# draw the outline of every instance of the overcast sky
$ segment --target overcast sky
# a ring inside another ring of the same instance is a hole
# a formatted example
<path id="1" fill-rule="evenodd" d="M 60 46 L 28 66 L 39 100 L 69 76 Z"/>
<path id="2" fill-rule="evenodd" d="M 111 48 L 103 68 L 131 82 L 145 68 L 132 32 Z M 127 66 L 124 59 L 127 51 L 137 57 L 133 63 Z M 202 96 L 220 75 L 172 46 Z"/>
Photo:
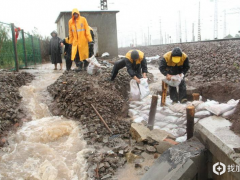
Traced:
<path id="1" fill-rule="evenodd" d="M 192 25 L 194 22 L 194 31 L 195 39 L 197 39 L 198 29 L 198 16 L 199 0 L 116 0 L 108 0 L 108 10 L 117 10 L 121 11 L 117 15 L 118 39 L 119 46 L 127 46 L 131 43 L 138 44 L 148 43 L 148 33 L 151 38 L 151 44 L 159 43 L 160 33 L 160 18 L 163 41 L 167 40 L 173 42 L 179 41 L 180 34 L 179 30 L 181 26 L 181 36 L 183 42 L 192 40 Z M 56 26 L 55 21 L 61 11 L 72 11 L 73 8 L 77 8 L 80 10 L 100 10 L 100 0 L 60 0 L 56 1 L 42 0 L 1 0 L 0 22 L 12 23 L 11 22 L 25 30 L 31 32 L 35 27 L 38 28 L 38 32 L 44 36 L 49 36 L 51 31 L 56 30 Z M 240 0 L 219 0 L 218 5 L 218 38 L 222 38 L 224 33 L 224 16 L 223 11 L 227 9 L 226 23 L 227 21 L 227 34 L 236 35 L 240 29 L 240 13 L 230 14 L 229 13 L 234 12 L 233 8 L 240 8 Z M 201 0 L 200 12 L 201 16 L 201 32 L 202 40 L 209 39 L 213 39 L 214 27 L 214 0 Z"/>

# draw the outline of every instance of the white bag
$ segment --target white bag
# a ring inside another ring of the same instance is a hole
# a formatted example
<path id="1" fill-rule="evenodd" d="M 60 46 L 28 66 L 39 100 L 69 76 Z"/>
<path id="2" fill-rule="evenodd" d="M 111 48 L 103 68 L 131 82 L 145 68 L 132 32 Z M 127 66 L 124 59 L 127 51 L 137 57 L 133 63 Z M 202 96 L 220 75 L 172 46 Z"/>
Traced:
<path id="1" fill-rule="evenodd" d="M 146 78 L 141 78 L 140 81 L 139 87 L 141 94 L 140 98 L 141 96 L 141 100 L 142 99 L 150 94 L 150 92 L 147 80 L 149 79 Z"/>
<path id="2" fill-rule="evenodd" d="M 97 60 L 94 55 L 92 57 L 87 59 L 87 60 L 89 63 L 88 67 L 87 68 L 87 73 L 91 75 L 96 74 L 98 71 L 99 70 L 101 69 L 101 66 Z"/>
<path id="3" fill-rule="evenodd" d="M 136 80 L 132 79 L 130 82 L 130 99 L 134 101 L 139 100 L 140 100 L 140 91 L 137 84 Z"/>
<path id="4" fill-rule="evenodd" d="M 175 87 L 179 86 L 179 85 L 183 79 L 184 75 L 183 72 L 180 77 L 180 75 L 172 75 L 171 80 L 164 79 L 162 80 L 170 86 Z"/>
<path id="5" fill-rule="evenodd" d="M 214 114 L 218 116 L 226 112 L 231 110 L 235 107 L 234 105 L 224 104 L 216 104 L 218 105 L 207 106 L 206 109 Z"/>

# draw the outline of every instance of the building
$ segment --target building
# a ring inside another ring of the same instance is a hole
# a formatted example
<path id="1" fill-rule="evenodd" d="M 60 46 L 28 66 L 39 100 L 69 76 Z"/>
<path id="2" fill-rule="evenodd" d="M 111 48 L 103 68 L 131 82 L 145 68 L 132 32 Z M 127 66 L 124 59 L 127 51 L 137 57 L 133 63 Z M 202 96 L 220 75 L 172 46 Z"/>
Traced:
<path id="1" fill-rule="evenodd" d="M 96 56 L 101 56 L 102 53 L 107 52 L 109 53 L 111 57 L 115 57 L 118 56 L 118 49 L 117 32 L 116 13 L 120 12 L 118 11 L 113 11 L 106 10 L 102 11 L 80 11 L 80 15 L 86 18 L 88 22 L 89 26 L 93 27 L 95 37 L 95 41 L 94 50 Z M 60 12 L 59 16 L 55 22 L 57 25 L 58 36 L 63 39 L 63 38 L 67 37 L 69 33 L 68 22 L 72 16 L 72 12 L 68 11 L 70 12 Z"/>

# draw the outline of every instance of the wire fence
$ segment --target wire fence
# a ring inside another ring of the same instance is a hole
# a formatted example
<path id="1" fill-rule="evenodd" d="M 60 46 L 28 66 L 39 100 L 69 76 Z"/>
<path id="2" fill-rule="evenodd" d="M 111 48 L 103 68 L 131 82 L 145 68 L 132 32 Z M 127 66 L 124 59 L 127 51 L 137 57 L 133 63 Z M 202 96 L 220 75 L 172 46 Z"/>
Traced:
<path id="1" fill-rule="evenodd" d="M 0 68 L 2 69 L 6 69 L 18 71 L 20 67 L 21 68 L 27 68 L 30 66 L 40 64 L 42 63 L 41 51 L 40 40 L 39 38 L 31 35 L 32 34 L 26 33 L 23 29 L 19 30 L 15 27 L 13 23 L 9 24 L 1 22 L 0 23 Z M 16 34 L 18 34 L 18 38 L 17 36 Z"/>

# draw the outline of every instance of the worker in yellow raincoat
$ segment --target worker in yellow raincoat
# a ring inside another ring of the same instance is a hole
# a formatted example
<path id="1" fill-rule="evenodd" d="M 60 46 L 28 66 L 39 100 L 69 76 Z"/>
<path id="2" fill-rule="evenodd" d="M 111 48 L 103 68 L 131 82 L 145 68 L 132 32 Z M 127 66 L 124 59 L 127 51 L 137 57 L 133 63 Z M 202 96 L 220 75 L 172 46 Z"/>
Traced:
<path id="1" fill-rule="evenodd" d="M 84 63 L 84 68 L 85 70 L 88 64 L 89 63 L 85 60 L 88 58 L 89 58 L 89 47 L 88 43 L 93 43 L 93 42 L 89 28 L 88 22 L 87 21 L 85 17 L 80 16 L 80 12 L 76 9 L 73 9 L 72 13 L 72 17 L 69 21 L 69 41 L 72 46 L 71 58 L 72 62 L 74 59 L 78 68 L 77 71 L 81 71 L 83 63 Z"/>

